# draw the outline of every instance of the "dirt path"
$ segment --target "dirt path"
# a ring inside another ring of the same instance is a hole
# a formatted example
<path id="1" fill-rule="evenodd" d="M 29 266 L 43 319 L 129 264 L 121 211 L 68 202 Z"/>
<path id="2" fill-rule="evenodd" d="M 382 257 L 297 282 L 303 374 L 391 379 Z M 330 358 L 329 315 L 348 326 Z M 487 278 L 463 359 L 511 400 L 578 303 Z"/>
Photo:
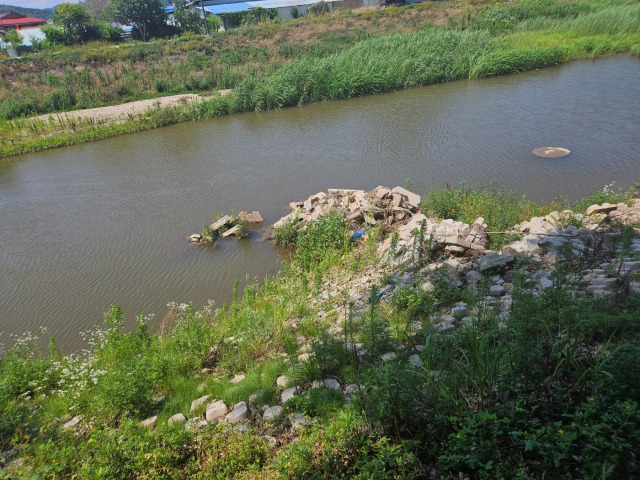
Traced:
<path id="1" fill-rule="evenodd" d="M 181 94 L 179 95 L 167 96 L 144 100 L 137 101 L 110 106 L 41 115 L 33 118 L 46 121 L 51 117 L 55 120 L 59 118 L 65 120 L 81 120 L 87 118 L 93 119 L 99 123 L 112 122 L 119 122 L 138 115 L 151 108 L 164 108 L 182 105 L 205 98 L 210 95 L 196 94 Z M 222 90 L 218 93 L 225 96 L 233 90 Z"/>

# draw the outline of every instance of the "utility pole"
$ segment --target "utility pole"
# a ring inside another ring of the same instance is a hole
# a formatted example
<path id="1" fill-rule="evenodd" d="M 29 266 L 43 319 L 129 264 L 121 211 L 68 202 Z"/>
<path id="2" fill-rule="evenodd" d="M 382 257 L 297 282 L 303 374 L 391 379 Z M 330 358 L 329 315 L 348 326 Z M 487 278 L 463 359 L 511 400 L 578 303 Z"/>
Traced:
<path id="1" fill-rule="evenodd" d="M 202 8 L 203 20 L 205 25 L 206 35 L 210 37 L 210 33 L 206 16 L 206 12 L 204 8 L 203 1 L 204 0 L 200 0 L 201 10 Z"/>

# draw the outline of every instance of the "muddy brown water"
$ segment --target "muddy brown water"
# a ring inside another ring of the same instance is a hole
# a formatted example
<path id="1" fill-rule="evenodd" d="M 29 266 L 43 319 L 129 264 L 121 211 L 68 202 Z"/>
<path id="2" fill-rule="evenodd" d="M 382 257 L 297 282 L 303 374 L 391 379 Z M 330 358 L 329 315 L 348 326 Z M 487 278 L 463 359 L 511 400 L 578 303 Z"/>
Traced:
<path id="1" fill-rule="evenodd" d="M 395 186 L 410 178 L 417 193 L 466 180 L 470 185 L 493 181 L 536 200 L 550 200 L 559 193 L 575 199 L 599 190 L 613 182 L 624 189 L 640 179 L 640 59 L 617 57 L 593 61 L 581 61 L 554 68 L 501 78 L 459 82 L 339 102 L 329 102 L 265 113 L 236 115 L 205 122 L 189 123 L 92 143 L 0 160 L 0 343 L 11 344 L 10 335 L 46 327 L 65 352 L 83 347 L 80 332 L 94 328 L 112 303 L 123 307 L 130 321 L 141 312 L 155 315 L 150 329 L 157 329 L 170 301 L 191 302 L 199 309 L 211 298 L 219 305 L 230 300 L 234 280 L 260 279 L 276 270 L 281 259 L 259 230 L 247 241 L 223 240 L 217 249 L 193 248 L 186 239 L 220 213 L 258 209 L 269 225 L 287 212 L 287 203 L 331 187 L 371 189 L 380 184 Z M 532 155 L 533 148 L 550 145 L 569 148 L 572 154 L 563 159 L 541 159 Z"/>

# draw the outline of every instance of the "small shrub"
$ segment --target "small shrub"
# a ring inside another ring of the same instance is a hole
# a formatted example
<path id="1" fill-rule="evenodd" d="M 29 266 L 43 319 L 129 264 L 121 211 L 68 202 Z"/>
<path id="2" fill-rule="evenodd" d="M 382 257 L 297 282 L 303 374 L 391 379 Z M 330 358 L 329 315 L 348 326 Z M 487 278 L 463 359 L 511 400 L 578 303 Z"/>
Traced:
<path id="1" fill-rule="evenodd" d="M 274 229 L 273 234 L 273 239 L 278 246 L 288 247 L 296 245 L 299 235 L 303 228 L 303 224 L 294 216 L 288 218 L 279 226 Z"/>
<path id="2" fill-rule="evenodd" d="M 350 243 L 348 235 L 347 225 L 343 214 L 336 212 L 329 213 L 331 214 L 321 216 L 316 220 L 310 223 L 298 236 L 296 257 L 308 268 L 320 262 L 333 252 L 339 254 L 350 249 Z"/>

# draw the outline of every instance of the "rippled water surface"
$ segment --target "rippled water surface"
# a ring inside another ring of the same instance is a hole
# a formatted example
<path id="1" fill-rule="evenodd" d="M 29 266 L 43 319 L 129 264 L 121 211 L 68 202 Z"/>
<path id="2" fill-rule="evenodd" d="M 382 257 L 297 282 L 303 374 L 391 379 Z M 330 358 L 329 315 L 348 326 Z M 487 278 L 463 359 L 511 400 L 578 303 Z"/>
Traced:
<path id="1" fill-rule="evenodd" d="M 536 200 L 550 200 L 559 193 L 574 198 L 595 192 L 613 181 L 623 188 L 640 181 L 640 60 L 627 56 L 594 61 L 583 61 L 526 74 L 476 81 L 465 81 L 346 101 L 322 103 L 274 112 L 238 115 L 199 123 L 189 123 L 93 143 L 0 160 L 0 342 L 9 343 L 8 335 L 45 326 L 67 352 L 83 345 L 78 333 L 96 326 L 111 303 L 118 304 L 132 317 L 141 312 L 155 314 L 154 329 L 166 314 L 168 301 L 193 302 L 198 309 L 210 298 L 219 304 L 230 299 L 233 281 L 263 277 L 276 269 L 280 261 L 272 245 L 262 240 L 260 230 L 247 241 L 223 240 L 217 249 L 192 248 L 185 238 L 212 221 L 216 213 L 258 209 L 269 225 L 287 212 L 287 203 L 333 187 L 371 189 L 380 184 L 393 186 L 411 178 L 414 190 L 420 193 L 445 184 L 496 182 Z M 532 156 L 531 149 L 542 146 L 560 146 L 573 150 L 566 159 L 544 160 Z"/>

